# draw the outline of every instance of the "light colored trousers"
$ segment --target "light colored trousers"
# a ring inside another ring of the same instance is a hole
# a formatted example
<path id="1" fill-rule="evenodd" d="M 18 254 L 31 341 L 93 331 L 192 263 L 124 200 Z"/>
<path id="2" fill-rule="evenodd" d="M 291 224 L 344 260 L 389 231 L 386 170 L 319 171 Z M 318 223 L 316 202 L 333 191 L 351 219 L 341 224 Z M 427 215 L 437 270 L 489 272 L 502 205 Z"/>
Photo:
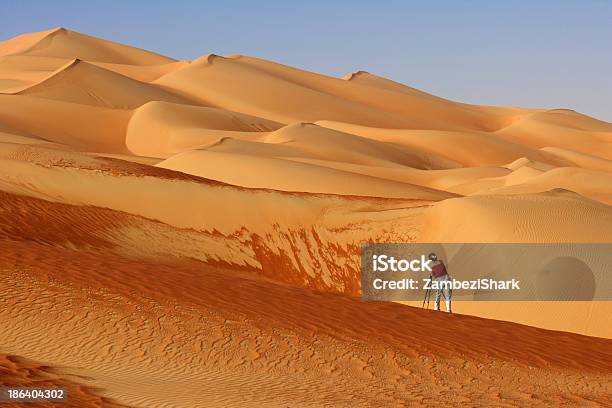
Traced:
<path id="1" fill-rule="evenodd" d="M 451 303 L 452 289 L 450 286 L 450 282 L 452 279 L 447 273 L 446 275 L 435 278 L 434 277 L 434 281 L 440 282 L 449 281 L 448 287 L 436 289 L 435 294 L 434 310 L 440 310 L 440 304 L 441 296 L 444 295 L 446 307 L 446 311 L 450 313 L 451 311 Z"/>

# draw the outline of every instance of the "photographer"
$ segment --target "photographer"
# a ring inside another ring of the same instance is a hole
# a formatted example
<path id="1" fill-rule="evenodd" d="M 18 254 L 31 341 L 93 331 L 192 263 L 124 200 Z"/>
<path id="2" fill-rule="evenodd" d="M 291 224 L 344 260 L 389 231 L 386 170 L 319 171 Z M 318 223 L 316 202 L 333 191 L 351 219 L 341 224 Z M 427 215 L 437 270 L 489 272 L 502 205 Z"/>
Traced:
<path id="1" fill-rule="evenodd" d="M 443 261 L 438 259 L 437 255 L 434 253 L 430 253 L 427 258 L 432 261 L 432 271 L 431 276 L 432 282 L 435 281 L 440 282 L 453 281 L 452 280 L 448 273 L 445 265 Z M 435 289 L 434 310 L 440 310 L 440 300 L 442 295 L 444 295 L 446 306 L 446 310 L 448 313 L 452 313 L 451 308 L 451 303 L 452 289 L 450 284 L 437 285 L 438 289 Z"/>

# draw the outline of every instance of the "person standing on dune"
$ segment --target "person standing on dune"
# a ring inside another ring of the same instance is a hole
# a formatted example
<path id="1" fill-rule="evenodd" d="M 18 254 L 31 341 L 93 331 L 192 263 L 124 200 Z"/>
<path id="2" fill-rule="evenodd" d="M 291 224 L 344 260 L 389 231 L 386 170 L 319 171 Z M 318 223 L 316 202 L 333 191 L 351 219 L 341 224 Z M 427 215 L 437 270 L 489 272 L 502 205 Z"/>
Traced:
<path id="1" fill-rule="evenodd" d="M 440 310 L 440 304 L 441 296 L 444 295 L 446 306 L 446 310 L 448 313 L 452 313 L 451 308 L 451 302 L 452 290 L 451 286 L 452 280 L 448 273 L 445 265 L 443 261 L 438 259 L 437 255 L 434 253 L 430 253 L 427 258 L 432 261 L 432 271 L 431 275 L 432 285 L 435 281 L 436 289 L 435 293 L 434 310 Z"/>

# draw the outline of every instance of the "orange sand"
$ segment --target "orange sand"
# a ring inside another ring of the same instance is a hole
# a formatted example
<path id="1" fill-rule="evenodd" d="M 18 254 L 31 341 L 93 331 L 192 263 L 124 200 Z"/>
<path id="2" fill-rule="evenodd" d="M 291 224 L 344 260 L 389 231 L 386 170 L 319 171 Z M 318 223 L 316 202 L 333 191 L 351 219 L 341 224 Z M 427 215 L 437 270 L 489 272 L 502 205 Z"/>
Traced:
<path id="1" fill-rule="evenodd" d="M 571 111 L 480 106 L 450 101 L 362 71 L 336 79 L 252 57 L 207 55 L 193 61 L 181 61 L 60 28 L 21 36 L 0 43 L 0 323 L 0 372 L 3 385 L 58 384 L 69 388 L 73 406 L 199 407 L 254 406 L 604 406 L 612 404 L 612 302 L 456 303 L 454 316 L 394 303 L 360 302 L 359 249 L 362 242 L 612 242 L 612 124 Z"/>

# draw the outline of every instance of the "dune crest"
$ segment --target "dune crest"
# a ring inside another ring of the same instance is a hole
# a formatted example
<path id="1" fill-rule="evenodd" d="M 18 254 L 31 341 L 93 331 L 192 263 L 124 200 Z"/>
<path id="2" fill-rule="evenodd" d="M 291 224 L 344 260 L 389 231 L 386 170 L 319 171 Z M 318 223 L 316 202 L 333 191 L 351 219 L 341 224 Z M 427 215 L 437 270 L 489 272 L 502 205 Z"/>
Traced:
<path id="1" fill-rule="evenodd" d="M 155 53 L 86 35 L 60 27 L 54 29 L 30 34 L 25 34 L 4 42 L 0 44 L 0 55 L 15 55 L 42 56 L 60 58 L 79 59 L 91 61 L 123 64 L 144 65 L 154 65 L 172 62 L 176 60 Z"/>
<path id="2" fill-rule="evenodd" d="M 118 109 L 131 109 L 136 108 L 150 101 L 163 101 L 190 104 L 190 100 L 171 93 L 151 84 L 143 83 L 78 59 L 74 59 L 65 65 L 59 68 L 48 76 L 34 83 L 27 85 L 21 89 L 14 89 L 10 94 L 21 95 L 26 95 L 87 105 L 100 106 Z"/>

